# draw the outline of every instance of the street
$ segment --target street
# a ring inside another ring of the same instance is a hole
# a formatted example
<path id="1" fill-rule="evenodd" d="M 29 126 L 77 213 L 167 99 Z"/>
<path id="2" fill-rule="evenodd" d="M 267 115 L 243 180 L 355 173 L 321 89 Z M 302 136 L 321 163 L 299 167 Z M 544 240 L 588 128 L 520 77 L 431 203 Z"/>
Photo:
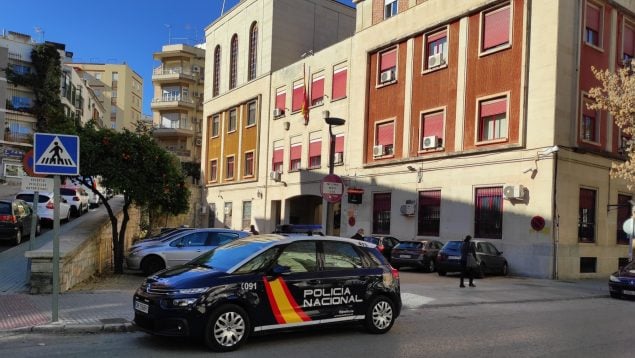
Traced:
<path id="1" fill-rule="evenodd" d="M 348 326 L 253 337 L 238 351 L 225 355 L 231 357 L 465 357 L 632 357 L 632 333 L 635 329 L 635 322 L 626 319 L 633 311 L 635 302 L 602 298 L 507 304 L 478 304 L 466 306 L 434 307 L 405 310 L 389 333 L 379 336 L 367 334 L 361 328 Z M 89 335 L 60 335 L 18 334 L 0 339 L 0 356 L 41 357 L 148 357 L 197 356 L 210 355 L 203 344 L 195 341 L 154 337 L 141 332 Z"/>

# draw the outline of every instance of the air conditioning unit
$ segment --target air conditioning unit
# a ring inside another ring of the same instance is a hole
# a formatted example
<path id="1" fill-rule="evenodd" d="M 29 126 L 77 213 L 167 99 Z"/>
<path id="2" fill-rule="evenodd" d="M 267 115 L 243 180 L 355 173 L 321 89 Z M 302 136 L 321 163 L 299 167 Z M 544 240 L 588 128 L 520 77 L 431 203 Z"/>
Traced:
<path id="1" fill-rule="evenodd" d="M 377 145 L 373 146 L 373 156 L 376 157 L 383 156 L 384 154 L 384 149 L 383 145 Z"/>
<path id="2" fill-rule="evenodd" d="M 441 53 L 438 53 L 428 57 L 428 68 L 432 68 L 437 67 L 443 65 L 445 61 L 444 60 Z"/>
<path id="3" fill-rule="evenodd" d="M 269 174 L 270 179 L 274 181 L 275 182 L 279 182 L 281 179 L 281 173 L 277 171 L 271 171 Z"/>
<path id="4" fill-rule="evenodd" d="M 522 185 L 506 185 L 503 189 L 503 195 L 505 199 L 523 199 L 525 195 L 525 187 Z"/>
<path id="5" fill-rule="evenodd" d="M 439 147 L 438 146 L 438 137 L 433 135 L 434 136 L 427 136 L 423 137 L 422 142 L 422 148 L 426 149 Z"/>
<path id="6" fill-rule="evenodd" d="M 334 164 L 339 164 L 343 163 L 343 153 L 341 152 L 336 152 L 334 155 Z"/>
<path id="7" fill-rule="evenodd" d="M 202 139 L 200 138 L 196 138 L 195 141 L 195 145 L 197 146 L 201 146 L 202 144 Z"/>
<path id="8" fill-rule="evenodd" d="M 414 216 L 415 214 L 415 205 L 412 203 L 408 203 L 404 205 L 401 205 L 400 210 L 401 214 L 407 216 Z"/>
<path id="9" fill-rule="evenodd" d="M 284 114 L 284 110 L 279 108 L 274 108 L 273 111 L 273 115 L 274 117 L 278 117 Z"/>
<path id="10" fill-rule="evenodd" d="M 380 83 L 384 83 L 389 82 L 394 80 L 394 71 L 392 70 L 388 70 L 383 72 L 382 72 L 380 76 Z"/>

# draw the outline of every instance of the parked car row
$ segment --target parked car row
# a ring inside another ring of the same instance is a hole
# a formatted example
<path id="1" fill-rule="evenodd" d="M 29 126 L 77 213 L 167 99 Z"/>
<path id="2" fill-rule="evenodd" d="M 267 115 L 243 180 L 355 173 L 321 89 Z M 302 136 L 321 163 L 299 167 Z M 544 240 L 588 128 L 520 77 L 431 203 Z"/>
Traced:
<path id="1" fill-rule="evenodd" d="M 27 238 L 31 235 L 32 221 L 36 219 L 35 234 L 39 236 L 41 227 L 37 216 L 33 212 L 30 206 L 24 201 L 20 199 L 15 199 L 11 200 L 0 200 L 0 240 L 5 241 L 10 241 L 13 245 L 18 245 L 22 242 L 23 238 Z"/>
<path id="2" fill-rule="evenodd" d="M 60 203 L 56 203 L 54 199 L 54 192 L 38 192 L 37 214 L 41 223 L 52 226 L 54 219 L 54 210 L 56 205 L 59 205 L 59 211 L 60 221 L 64 221 L 66 222 L 70 221 L 71 215 L 71 206 L 62 195 Z M 20 191 L 15 198 L 22 200 L 32 207 L 34 199 L 34 191 Z"/>

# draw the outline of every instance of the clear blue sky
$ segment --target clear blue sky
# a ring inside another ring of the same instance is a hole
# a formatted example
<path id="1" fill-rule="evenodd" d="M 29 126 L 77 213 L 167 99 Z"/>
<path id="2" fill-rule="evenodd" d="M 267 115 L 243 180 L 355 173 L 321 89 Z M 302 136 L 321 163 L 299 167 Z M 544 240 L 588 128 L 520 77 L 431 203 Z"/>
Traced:
<path id="1" fill-rule="evenodd" d="M 153 53 L 161 50 L 162 46 L 168 43 L 169 31 L 173 43 L 184 43 L 192 45 L 204 41 L 204 28 L 220 16 L 224 0 L 196 0 L 182 1 L 152 0 L 110 0 L 97 2 L 90 0 L 19 0 L 15 1 L 4 1 L 0 10 L 0 29 L 31 35 L 38 43 L 42 39 L 65 44 L 67 51 L 73 52 L 75 62 L 117 63 L 126 62 L 132 69 L 142 76 L 144 83 L 144 114 L 151 114 L 150 105 L 152 94 L 151 72 L 158 65 L 152 58 Z M 240 1 L 238 0 L 225 0 L 225 12 Z M 352 0 L 337 0 L 352 7 Z M 43 29 L 41 33 L 36 32 L 36 28 Z M 122 9 L 126 9 L 126 13 L 118 13 Z"/>

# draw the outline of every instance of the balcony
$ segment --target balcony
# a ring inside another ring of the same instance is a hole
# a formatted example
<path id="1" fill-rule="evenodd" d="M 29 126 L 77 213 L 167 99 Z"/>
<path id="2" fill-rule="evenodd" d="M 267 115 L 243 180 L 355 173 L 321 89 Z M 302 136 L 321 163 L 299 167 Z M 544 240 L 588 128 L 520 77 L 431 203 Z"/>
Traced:
<path id="1" fill-rule="evenodd" d="M 151 110 L 181 109 L 196 109 L 196 104 L 193 98 L 186 96 L 167 94 L 161 97 L 157 98 L 153 98 L 151 105 Z"/>
<path id="2" fill-rule="evenodd" d="M 195 83 L 200 73 L 190 71 L 189 69 L 185 69 L 181 67 L 165 67 L 162 65 L 153 70 L 152 81 L 157 84 L 162 83 L 180 81 L 185 81 Z"/>
<path id="3" fill-rule="evenodd" d="M 156 138 L 182 137 L 191 137 L 195 134 L 195 129 L 193 125 L 187 125 L 178 123 L 180 124 L 167 126 L 165 125 L 154 125 L 153 130 L 153 136 Z"/>

